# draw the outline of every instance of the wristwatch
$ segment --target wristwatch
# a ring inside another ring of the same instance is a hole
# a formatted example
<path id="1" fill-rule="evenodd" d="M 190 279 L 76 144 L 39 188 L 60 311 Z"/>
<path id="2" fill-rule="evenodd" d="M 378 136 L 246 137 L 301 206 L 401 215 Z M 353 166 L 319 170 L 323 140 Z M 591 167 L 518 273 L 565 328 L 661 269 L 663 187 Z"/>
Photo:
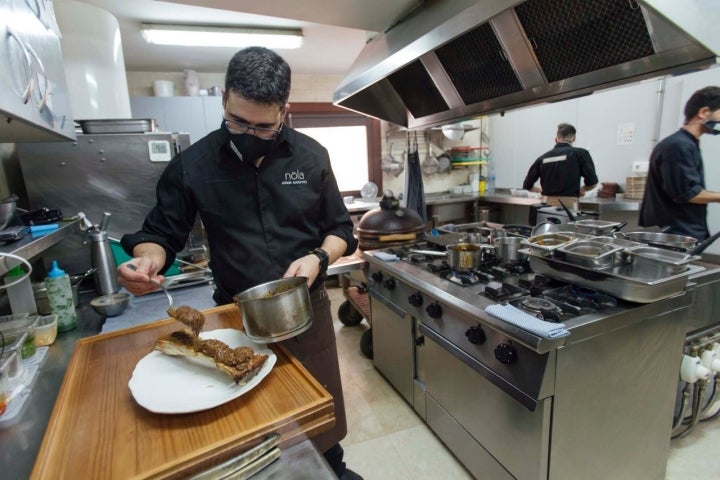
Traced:
<path id="1" fill-rule="evenodd" d="M 324 272 L 328 269 L 329 256 L 327 252 L 321 248 L 317 248 L 310 251 L 309 254 L 313 254 L 317 256 L 320 260 L 320 272 Z"/>

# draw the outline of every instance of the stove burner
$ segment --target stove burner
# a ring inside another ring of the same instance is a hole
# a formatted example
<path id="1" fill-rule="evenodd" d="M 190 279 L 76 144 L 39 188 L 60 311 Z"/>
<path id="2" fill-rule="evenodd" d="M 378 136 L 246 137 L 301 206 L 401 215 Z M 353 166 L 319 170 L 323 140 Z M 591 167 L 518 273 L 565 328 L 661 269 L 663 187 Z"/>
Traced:
<path id="1" fill-rule="evenodd" d="M 407 261 L 414 264 L 421 264 L 426 262 L 427 261 L 427 257 L 423 254 L 419 253 L 409 253 L 406 258 Z"/>
<path id="2" fill-rule="evenodd" d="M 534 297 L 530 297 L 522 300 L 521 305 L 525 308 L 529 310 L 540 312 L 544 310 L 549 310 L 557 308 L 553 303 L 545 299 L 541 298 Z"/>
<path id="3" fill-rule="evenodd" d="M 446 279 L 452 282 L 462 285 L 473 285 L 479 283 L 479 279 L 477 275 L 472 271 L 461 271 L 453 270 L 447 275 Z"/>

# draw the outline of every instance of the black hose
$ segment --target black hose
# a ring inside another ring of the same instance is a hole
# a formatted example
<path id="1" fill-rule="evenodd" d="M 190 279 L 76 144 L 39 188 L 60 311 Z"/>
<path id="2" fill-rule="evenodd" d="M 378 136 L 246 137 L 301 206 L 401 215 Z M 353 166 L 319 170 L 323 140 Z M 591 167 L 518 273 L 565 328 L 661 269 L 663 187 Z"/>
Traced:
<path id="1" fill-rule="evenodd" d="M 692 408 L 692 415 L 689 423 L 684 430 L 676 434 L 671 436 L 671 439 L 681 438 L 687 435 L 697 424 L 699 420 L 700 412 L 700 404 L 701 400 L 705 387 L 705 381 L 699 381 L 701 382 L 699 386 L 696 383 L 694 386 Z"/>
<path id="2" fill-rule="evenodd" d="M 0 348 L 0 357 L 2 357 L 4 353 L 5 347 L 5 339 L 4 335 L 2 331 L 0 331 L 0 339 L 2 344 Z"/>
<path id="3" fill-rule="evenodd" d="M 691 386 L 693 384 L 685 382 L 685 385 L 682 390 L 682 393 L 680 409 L 677 416 L 673 417 L 672 432 L 682 424 L 684 418 L 684 414 L 690 394 Z"/>
<path id="4" fill-rule="evenodd" d="M 720 376 L 717 372 L 715 376 L 715 381 L 713 385 L 713 392 L 710 399 L 705 407 L 702 411 L 703 414 L 707 413 L 710 408 L 717 402 L 718 398 L 718 393 L 720 390 Z M 702 422 L 714 419 L 720 414 L 720 407 L 714 413 L 708 416 L 701 418 L 700 421 Z"/>

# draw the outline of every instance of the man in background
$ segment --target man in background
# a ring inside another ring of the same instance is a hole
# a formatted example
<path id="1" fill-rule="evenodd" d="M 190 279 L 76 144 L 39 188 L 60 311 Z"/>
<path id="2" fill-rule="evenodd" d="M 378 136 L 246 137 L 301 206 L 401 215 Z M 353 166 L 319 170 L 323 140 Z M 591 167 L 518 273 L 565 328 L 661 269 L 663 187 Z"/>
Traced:
<path id="1" fill-rule="evenodd" d="M 706 191 L 703 164 L 699 142 L 700 137 L 704 134 L 720 135 L 720 87 L 709 86 L 695 92 L 686 103 L 684 110 L 685 121 L 682 127 L 656 145 L 651 154 L 647 181 L 639 215 L 639 226 L 670 227 L 668 233 L 691 236 L 700 241 L 705 240 L 709 235 L 707 224 L 707 203 L 720 202 L 720 192 Z"/>
<path id="2" fill-rule="evenodd" d="M 557 129 L 554 148 L 540 156 L 531 166 L 523 183 L 523 189 L 540 193 L 547 197 L 547 203 L 556 204 L 558 199 L 575 201 L 579 197 L 597 186 L 598 180 L 592 158 L 587 150 L 571 146 L 576 138 L 576 128 L 566 123 L 560 123 Z M 540 188 L 534 185 L 540 179 Z M 584 179 L 584 185 L 581 185 L 580 179 Z"/>

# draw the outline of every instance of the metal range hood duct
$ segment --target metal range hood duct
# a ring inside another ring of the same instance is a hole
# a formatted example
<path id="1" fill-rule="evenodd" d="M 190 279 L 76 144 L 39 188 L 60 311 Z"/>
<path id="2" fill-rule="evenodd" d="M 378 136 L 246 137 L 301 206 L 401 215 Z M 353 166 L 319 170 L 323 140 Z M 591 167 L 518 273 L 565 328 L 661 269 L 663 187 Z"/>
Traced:
<path id="1" fill-rule="evenodd" d="M 720 11 L 713 0 L 546 0 L 509 1 L 428 0 L 404 20 L 371 40 L 360 54 L 334 94 L 333 103 L 338 106 L 412 129 L 440 125 L 539 103 L 556 101 L 590 94 L 595 91 L 662 75 L 685 73 L 715 65 L 720 47 Z"/>

